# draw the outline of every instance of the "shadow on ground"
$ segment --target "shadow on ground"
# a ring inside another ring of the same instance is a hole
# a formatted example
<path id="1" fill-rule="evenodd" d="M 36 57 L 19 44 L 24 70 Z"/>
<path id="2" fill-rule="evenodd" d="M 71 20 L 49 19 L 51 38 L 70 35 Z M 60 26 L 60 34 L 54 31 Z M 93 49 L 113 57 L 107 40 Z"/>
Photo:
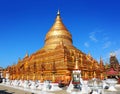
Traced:
<path id="1" fill-rule="evenodd" d="M 6 91 L 8 90 L 0 90 L 0 94 L 14 94 L 14 92 L 9 93 L 9 92 Z"/>
<path id="2" fill-rule="evenodd" d="M 0 90 L 0 94 L 17 94 L 14 92 L 10 92 L 12 93 L 7 92 L 7 90 Z M 35 93 L 30 93 L 33 94 Z M 25 94 L 27 94 L 26 92 Z"/>

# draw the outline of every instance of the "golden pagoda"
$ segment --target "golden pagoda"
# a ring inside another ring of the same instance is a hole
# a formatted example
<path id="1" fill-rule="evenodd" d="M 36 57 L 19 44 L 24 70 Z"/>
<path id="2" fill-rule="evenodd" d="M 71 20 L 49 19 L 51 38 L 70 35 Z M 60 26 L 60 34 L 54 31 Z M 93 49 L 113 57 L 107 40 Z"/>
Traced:
<path id="1" fill-rule="evenodd" d="M 9 71 L 9 79 L 14 79 L 33 80 L 38 80 L 42 81 L 47 80 L 52 80 L 53 82 L 57 82 L 61 80 L 64 80 L 65 82 L 69 82 L 71 78 L 72 69 L 73 71 L 74 69 L 75 64 L 77 61 L 77 69 L 78 67 L 81 71 L 81 75 L 83 79 L 90 79 L 94 77 L 100 78 L 102 79 L 104 78 L 100 75 L 104 75 L 104 65 L 100 64 L 94 59 L 92 57 L 90 54 L 86 54 L 84 53 L 80 50 L 75 47 L 72 42 L 72 36 L 68 30 L 63 23 L 60 16 L 60 12 L 58 10 L 57 16 L 53 25 L 50 29 L 46 35 L 45 39 L 45 43 L 43 47 L 43 48 L 32 54 L 29 56 L 27 53 L 25 56 L 22 60 L 20 59 L 19 59 L 17 64 L 15 65 L 10 66 L 5 70 Z"/>

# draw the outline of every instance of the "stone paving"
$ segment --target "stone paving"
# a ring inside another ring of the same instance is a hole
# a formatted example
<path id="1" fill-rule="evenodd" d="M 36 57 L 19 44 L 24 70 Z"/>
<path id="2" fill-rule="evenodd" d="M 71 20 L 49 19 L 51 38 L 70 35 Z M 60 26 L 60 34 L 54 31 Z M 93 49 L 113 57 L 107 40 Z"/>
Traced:
<path id="1" fill-rule="evenodd" d="M 0 94 L 71 94 L 66 92 L 66 88 L 62 90 L 58 91 L 52 91 L 46 92 L 38 90 L 24 89 L 25 88 L 14 87 L 1 84 L 0 85 Z M 106 90 L 105 89 L 105 93 L 103 94 L 120 94 L 120 86 L 117 86 L 116 88 L 118 91 L 111 92 Z"/>
<path id="2" fill-rule="evenodd" d="M 34 94 L 34 93 L 22 90 L 13 88 L 11 87 L 5 86 L 0 84 L 0 94 Z"/>

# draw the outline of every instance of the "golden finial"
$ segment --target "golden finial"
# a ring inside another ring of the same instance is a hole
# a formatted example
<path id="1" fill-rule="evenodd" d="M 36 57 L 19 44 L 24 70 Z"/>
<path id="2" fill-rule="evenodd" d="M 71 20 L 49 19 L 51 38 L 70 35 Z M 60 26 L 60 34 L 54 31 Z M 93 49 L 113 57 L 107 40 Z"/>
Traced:
<path id="1" fill-rule="evenodd" d="M 25 57 L 28 57 L 29 56 L 28 53 L 27 51 Z"/>
<path id="2" fill-rule="evenodd" d="M 22 60 L 21 59 L 19 56 L 18 61 L 18 62 Z"/>
<path id="3" fill-rule="evenodd" d="M 100 58 L 100 64 L 103 65 L 103 61 L 101 55 Z"/>
<path id="4" fill-rule="evenodd" d="M 88 56 L 91 56 L 90 52 L 89 51 Z"/>
<path id="5" fill-rule="evenodd" d="M 78 70 L 79 69 L 78 62 L 78 57 L 76 57 L 75 68 L 75 70 Z"/>
<path id="6" fill-rule="evenodd" d="M 60 12 L 58 8 L 57 16 L 58 15 L 60 15 Z"/>
<path id="7" fill-rule="evenodd" d="M 57 14 L 56 21 L 60 21 L 61 19 L 60 15 L 60 11 L 58 9 Z"/>

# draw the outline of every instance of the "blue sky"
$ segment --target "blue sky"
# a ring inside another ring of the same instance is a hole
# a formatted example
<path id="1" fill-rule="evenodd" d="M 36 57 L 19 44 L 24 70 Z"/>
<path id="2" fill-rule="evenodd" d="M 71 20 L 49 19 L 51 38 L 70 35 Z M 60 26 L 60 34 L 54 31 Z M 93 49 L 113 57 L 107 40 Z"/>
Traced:
<path id="1" fill-rule="evenodd" d="M 5 67 L 9 65 L 16 64 L 18 60 L 19 56 L 22 59 L 25 55 L 27 51 L 30 55 L 31 54 L 35 52 L 44 46 L 44 41 L 46 33 L 47 33 L 53 24 L 56 17 L 56 15 L 57 11 L 59 8 L 63 22 L 68 29 L 72 35 L 73 41 L 73 45 L 85 53 L 89 53 L 97 60 L 99 60 L 100 56 L 103 58 L 104 62 L 108 62 L 109 60 L 109 56 L 110 52 L 115 52 L 117 56 L 118 59 L 120 60 L 120 27 L 120 1 L 118 0 L 0 0 L 0 66 Z"/>

